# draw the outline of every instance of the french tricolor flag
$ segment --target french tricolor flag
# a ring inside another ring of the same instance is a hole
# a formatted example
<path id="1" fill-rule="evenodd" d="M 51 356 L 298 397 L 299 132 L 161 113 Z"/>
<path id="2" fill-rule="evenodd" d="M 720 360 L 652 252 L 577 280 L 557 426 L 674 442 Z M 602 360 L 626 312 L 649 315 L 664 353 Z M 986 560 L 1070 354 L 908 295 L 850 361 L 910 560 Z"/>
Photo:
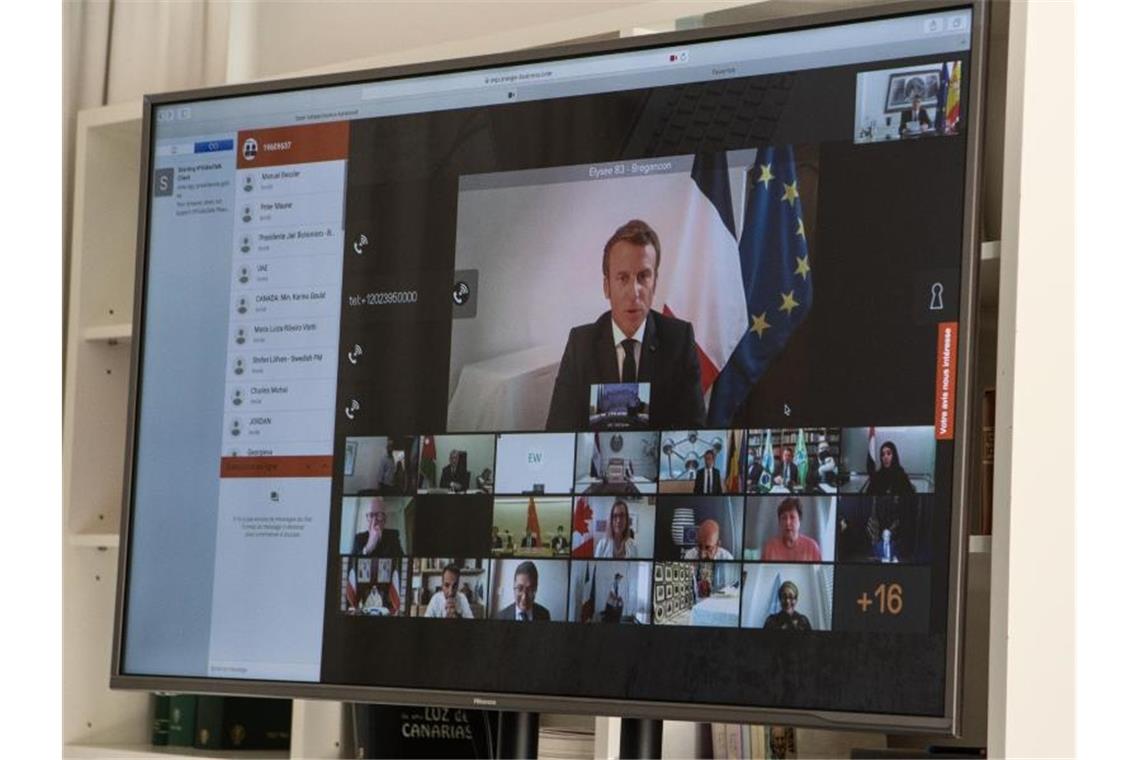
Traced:
<path id="1" fill-rule="evenodd" d="M 693 325 L 701 368 L 702 388 L 707 397 L 716 379 L 749 326 L 748 312 L 742 275 L 729 172 L 725 152 L 696 154 L 691 173 L 692 183 L 688 197 L 678 211 L 684 218 L 681 237 L 670 245 L 662 258 L 662 274 L 659 280 L 665 287 L 656 295 L 664 313 L 689 322 Z"/>

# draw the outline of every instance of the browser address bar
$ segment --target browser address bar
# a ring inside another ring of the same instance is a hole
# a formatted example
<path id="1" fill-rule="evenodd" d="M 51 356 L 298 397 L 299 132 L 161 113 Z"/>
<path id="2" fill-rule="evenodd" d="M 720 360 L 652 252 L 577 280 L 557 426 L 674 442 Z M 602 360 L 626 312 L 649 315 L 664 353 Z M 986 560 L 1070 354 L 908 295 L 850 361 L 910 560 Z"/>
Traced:
<path id="1" fill-rule="evenodd" d="M 490 87 L 568 80 L 672 66 L 687 63 L 689 59 L 688 49 L 674 49 L 632 54 L 617 59 L 613 58 L 556 63 L 545 66 L 527 66 L 488 70 L 476 73 L 451 74 L 379 83 L 362 87 L 361 100 L 379 100 L 450 93 Z"/>

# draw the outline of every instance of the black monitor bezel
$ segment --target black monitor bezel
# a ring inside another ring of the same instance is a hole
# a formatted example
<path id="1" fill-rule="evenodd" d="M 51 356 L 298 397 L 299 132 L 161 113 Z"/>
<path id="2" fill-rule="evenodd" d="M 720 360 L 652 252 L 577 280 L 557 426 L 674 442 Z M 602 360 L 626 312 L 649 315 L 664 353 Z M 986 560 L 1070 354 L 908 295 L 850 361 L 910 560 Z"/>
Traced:
<path id="1" fill-rule="evenodd" d="M 759 22 L 518 51 L 415 64 L 148 95 L 143 98 L 135 291 L 118 569 L 110 681 L 111 688 L 441 706 L 457 708 L 614 715 L 638 718 L 778 724 L 914 733 L 958 734 L 961 730 L 963 661 L 966 519 L 976 473 L 971 464 L 975 447 L 971 435 L 978 412 L 974 403 L 976 332 L 979 293 L 982 112 L 989 4 L 987 0 L 918 0 L 807 14 Z M 151 171 L 156 108 L 167 104 L 354 84 L 530 63 L 544 63 L 597 54 L 626 52 L 969 7 L 972 11 L 969 110 L 972 127 L 966 131 L 966 180 L 964 200 L 961 296 L 958 343 L 956 430 L 953 472 L 944 715 L 932 716 L 755 707 L 712 703 L 640 701 L 507 693 L 489 693 L 202 677 L 133 675 L 122 672 L 135 460 L 146 298 Z"/>

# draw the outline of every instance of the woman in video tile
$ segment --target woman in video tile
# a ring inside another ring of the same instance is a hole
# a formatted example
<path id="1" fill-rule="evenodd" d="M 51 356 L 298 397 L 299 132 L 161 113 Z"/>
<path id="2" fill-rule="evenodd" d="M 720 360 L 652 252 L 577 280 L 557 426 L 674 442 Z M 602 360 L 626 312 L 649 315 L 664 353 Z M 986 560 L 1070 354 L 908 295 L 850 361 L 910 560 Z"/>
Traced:
<path id="1" fill-rule="evenodd" d="M 781 610 L 768 616 L 763 627 L 764 630 L 811 631 L 812 627 L 807 617 L 795 611 L 799 593 L 798 587 L 792 581 L 786 581 L 780 586 L 778 594 Z"/>
<path id="2" fill-rule="evenodd" d="M 909 495 L 915 493 L 915 489 L 903 467 L 895 444 L 888 440 L 880 448 L 880 466 L 870 475 L 865 493 L 872 495 Z"/>
<path id="3" fill-rule="evenodd" d="M 594 557 L 603 558 L 623 559 L 636 557 L 636 549 L 632 530 L 630 526 L 629 510 L 626 502 L 616 498 L 611 508 L 607 529 L 607 533 L 599 542 L 596 547 Z"/>

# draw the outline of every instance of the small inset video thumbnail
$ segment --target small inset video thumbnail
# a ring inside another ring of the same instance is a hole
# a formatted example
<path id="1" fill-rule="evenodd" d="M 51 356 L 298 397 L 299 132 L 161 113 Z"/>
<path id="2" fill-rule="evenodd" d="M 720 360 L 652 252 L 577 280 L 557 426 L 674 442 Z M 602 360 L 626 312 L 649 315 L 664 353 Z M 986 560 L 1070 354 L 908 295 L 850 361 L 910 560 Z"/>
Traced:
<path id="1" fill-rule="evenodd" d="M 854 143 L 867 143 L 954 135 L 959 133 L 963 125 L 963 104 L 961 94 L 963 68 L 961 59 L 858 73 L 856 79 L 855 128 Z"/>
<path id="2" fill-rule="evenodd" d="M 731 560 L 741 557 L 743 532 L 744 496 L 658 496 L 657 501 L 654 556 L 658 559 L 679 560 Z"/>
<path id="3" fill-rule="evenodd" d="M 495 499 L 491 532 L 491 542 L 492 554 L 499 556 L 537 557 L 564 556 L 570 554 L 570 497 L 525 497 L 499 497 Z"/>
<path id="4" fill-rule="evenodd" d="M 498 559 L 491 562 L 491 602 L 492 618 L 496 620 L 521 622 L 566 621 L 567 592 L 569 569 L 569 563 L 561 560 Z"/>
<path id="5" fill-rule="evenodd" d="M 447 558 L 414 558 L 412 562 L 410 590 L 412 600 L 409 609 L 409 615 L 415 617 L 454 619 L 481 619 L 486 617 L 487 569 L 482 559 Z"/>
<path id="6" fill-rule="evenodd" d="M 933 426 L 844 428 L 841 437 L 840 492 L 884 496 L 905 496 L 917 493 L 933 493 L 935 486 L 935 462 L 936 440 Z"/>
<path id="7" fill-rule="evenodd" d="M 392 497 L 371 496 L 367 497 L 343 497 L 340 530 L 340 553 L 357 556 L 397 558 L 409 555 L 413 552 L 412 542 L 415 508 L 412 497 Z"/>
<path id="8" fill-rule="evenodd" d="M 792 631 L 831 630 L 834 566 L 818 564 L 748 564 L 743 565 L 745 576 L 741 623 L 742 627 Z"/>
<path id="9" fill-rule="evenodd" d="M 415 493 L 419 467 L 419 438 L 415 436 L 378 436 L 374 437 L 351 437 L 346 440 L 345 449 L 343 494 L 347 496 L 399 495 Z"/>
<path id="10" fill-rule="evenodd" d="M 746 469 L 747 492 L 751 494 L 836 493 L 839 486 L 840 474 L 839 468 L 841 441 L 841 430 L 837 428 L 798 428 L 794 429 L 766 429 L 749 431 L 747 446 L 748 451 Z"/>
<path id="11" fill-rule="evenodd" d="M 929 563 L 932 558 L 931 548 L 933 513 L 932 497 L 920 495 L 900 496 L 874 496 L 850 495 L 840 497 L 838 507 L 837 553 L 839 562 L 914 563 Z"/>
<path id="12" fill-rule="evenodd" d="M 631 562 L 621 561 L 575 561 L 570 564 L 569 618 L 572 622 L 649 624 L 651 619 L 651 585 L 652 561 Z"/>
<path id="13" fill-rule="evenodd" d="M 657 492 L 659 433 L 643 431 L 581 433 L 578 437 L 577 454 L 575 469 L 575 493 L 629 495 L 652 494 Z"/>
<path id="14" fill-rule="evenodd" d="M 475 492 L 491 494 L 494 486 L 495 439 L 493 434 L 477 435 L 450 435 L 424 436 L 422 440 L 418 486 L 418 493 L 462 493 Z"/>
<path id="15" fill-rule="evenodd" d="M 571 433 L 527 433 L 523 434 L 501 434 L 496 437 L 496 452 L 495 493 L 536 495 L 551 494 L 568 494 L 572 492 L 574 469 L 575 435 Z"/>
<path id="16" fill-rule="evenodd" d="M 590 403 L 588 419 L 588 426 L 591 431 L 624 430 L 644 429 L 649 425 L 650 383 L 613 383 L 611 384 L 591 384 L 590 389 Z"/>
<path id="17" fill-rule="evenodd" d="M 653 554 L 655 517 L 654 499 L 647 497 L 589 497 L 579 496 L 575 503 L 573 524 L 572 551 L 574 557 L 617 559 L 651 558 Z"/>
<path id="18" fill-rule="evenodd" d="M 747 498 L 745 513 L 744 560 L 774 562 L 834 562 L 834 541 L 836 521 L 836 496 L 763 496 Z"/>
<path id="19" fill-rule="evenodd" d="M 661 434 L 658 493 L 677 493 L 718 495 L 728 493 L 742 493 L 744 489 L 746 469 L 744 450 L 744 430 L 697 430 L 667 431 Z"/>
<path id="20" fill-rule="evenodd" d="M 404 609 L 404 589 L 407 566 L 407 559 L 385 559 L 356 556 L 343 556 L 341 560 L 340 572 L 341 586 L 341 611 L 347 615 L 402 616 Z"/>
<path id="21" fill-rule="evenodd" d="M 737 627 L 740 617 L 740 597 L 741 569 L 739 564 L 732 562 L 665 562 L 654 565 L 654 624 L 692 626 Z"/>

